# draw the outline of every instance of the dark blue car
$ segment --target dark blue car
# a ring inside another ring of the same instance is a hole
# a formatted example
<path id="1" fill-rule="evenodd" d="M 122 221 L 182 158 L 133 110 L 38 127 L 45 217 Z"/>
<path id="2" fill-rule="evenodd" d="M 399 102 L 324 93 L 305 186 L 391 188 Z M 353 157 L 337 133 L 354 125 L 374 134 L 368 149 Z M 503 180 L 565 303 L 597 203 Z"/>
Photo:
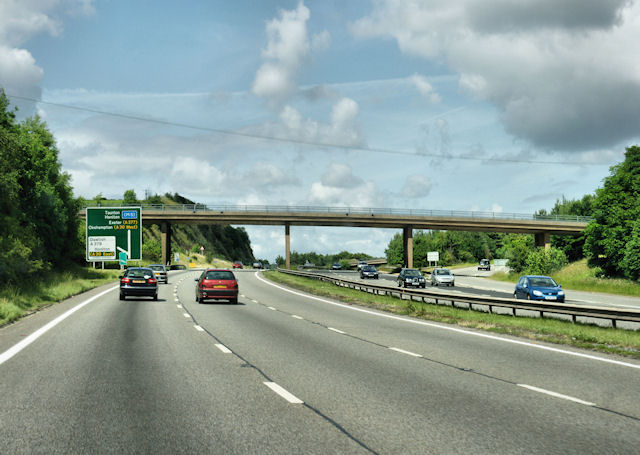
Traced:
<path id="1" fill-rule="evenodd" d="M 518 299 L 537 300 L 564 302 L 565 298 L 565 294 L 560 285 L 556 283 L 553 279 L 547 276 L 527 275 L 520 278 L 516 285 L 514 293 L 514 298 Z"/>

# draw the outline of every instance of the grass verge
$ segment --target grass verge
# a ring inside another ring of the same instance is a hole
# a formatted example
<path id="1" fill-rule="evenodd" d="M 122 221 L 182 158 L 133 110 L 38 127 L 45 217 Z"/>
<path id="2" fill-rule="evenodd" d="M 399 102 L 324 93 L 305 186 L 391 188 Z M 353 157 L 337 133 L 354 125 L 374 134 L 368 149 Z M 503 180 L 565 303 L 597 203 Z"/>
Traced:
<path id="1" fill-rule="evenodd" d="M 339 287 L 329 283 L 307 278 L 290 275 L 275 271 L 265 271 L 264 276 L 271 280 L 315 295 L 327 297 L 350 304 L 355 304 L 393 313 L 470 328 L 479 329 L 490 332 L 515 336 L 537 341 L 543 341 L 558 344 L 567 345 L 640 359 L 640 332 L 573 323 L 556 319 L 525 317 L 515 317 L 461 309 L 409 300 L 401 300 L 395 297 L 370 294 L 362 291 Z"/>
<path id="2" fill-rule="evenodd" d="M 7 286 L 0 288 L 0 326 L 16 320 L 41 308 L 63 300 L 109 282 L 116 281 L 121 271 L 114 269 L 108 269 L 104 270 L 80 267 L 79 266 L 60 272 L 52 272 L 42 277 L 41 281 L 24 283 L 20 286 Z"/>

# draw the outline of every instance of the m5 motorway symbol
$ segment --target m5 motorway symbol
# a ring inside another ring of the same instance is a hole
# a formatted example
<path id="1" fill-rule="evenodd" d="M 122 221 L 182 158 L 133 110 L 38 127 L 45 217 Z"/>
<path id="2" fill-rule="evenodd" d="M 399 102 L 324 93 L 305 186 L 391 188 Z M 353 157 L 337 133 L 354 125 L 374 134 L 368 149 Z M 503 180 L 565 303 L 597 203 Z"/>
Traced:
<path id="1" fill-rule="evenodd" d="M 142 216 L 140 207 L 88 207 L 86 211 L 86 261 L 118 261 L 122 256 L 118 253 L 126 253 L 126 260 L 141 260 L 142 242 Z"/>

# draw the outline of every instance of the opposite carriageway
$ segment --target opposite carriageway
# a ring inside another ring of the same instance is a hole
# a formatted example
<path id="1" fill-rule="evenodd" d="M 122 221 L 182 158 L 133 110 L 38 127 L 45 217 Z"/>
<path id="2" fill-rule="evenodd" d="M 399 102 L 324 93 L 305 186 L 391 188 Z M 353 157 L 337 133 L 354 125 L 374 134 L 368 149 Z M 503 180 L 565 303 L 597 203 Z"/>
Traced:
<path id="1" fill-rule="evenodd" d="M 290 226 L 339 226 L 402 229 L 403 233 L 405 257 L 405 265 L 409 267 L 413 266 L 413 230 L 454 230 L 534 234 L 537 245 L 549 247 L 550 235 L 578 235 L 583 231 L 589 221 L 588 217 L 554 215 L 535 215 L 494 212 L 368 208 L 337 207 L 228 205 L 183 204 L 185 205 L 142 205 L 143 224 L 157 224 L 161 226 L 163 263 L 168 263 L 170 252 L 171 224 L 223 224 L 246 225 L 280 225 L 285 227 L 285 250 L 286 266 L 290 267 Z M 81 210 L 80 217 L 86 217 L 86 210 Z"/>

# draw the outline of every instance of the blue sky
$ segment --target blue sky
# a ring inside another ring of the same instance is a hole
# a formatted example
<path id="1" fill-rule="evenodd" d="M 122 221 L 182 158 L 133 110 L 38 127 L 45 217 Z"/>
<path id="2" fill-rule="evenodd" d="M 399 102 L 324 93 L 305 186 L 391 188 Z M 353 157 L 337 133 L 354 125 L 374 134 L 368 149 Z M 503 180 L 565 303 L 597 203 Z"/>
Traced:
<path id="1" fill-rule="evenodd" d="M 118 197 L 131 187 L 139 194 L 175 192 L 202 203 L 225 204 L 376 207 L 467 210 L 525 213 L 551 208 L 558 197 L 579 198 L 600 186 L 611 165 L 623 160 L 624 148 L 637 143 L 640 129 L 640 8 L 635 1 L 532 0 L 389 1 L 174 1 L 0 0 L 0 84 L 25 116 L 38 112 L 55 134 L 64 171 L 71 174 L 76 195 Z M 292 228 L 292 249 L 332 254 L 345 249 L 381 256 L 395 230 Z M 283 227 L 247 227 L 256 256 L 272 260 L 284 251 Z"/>

